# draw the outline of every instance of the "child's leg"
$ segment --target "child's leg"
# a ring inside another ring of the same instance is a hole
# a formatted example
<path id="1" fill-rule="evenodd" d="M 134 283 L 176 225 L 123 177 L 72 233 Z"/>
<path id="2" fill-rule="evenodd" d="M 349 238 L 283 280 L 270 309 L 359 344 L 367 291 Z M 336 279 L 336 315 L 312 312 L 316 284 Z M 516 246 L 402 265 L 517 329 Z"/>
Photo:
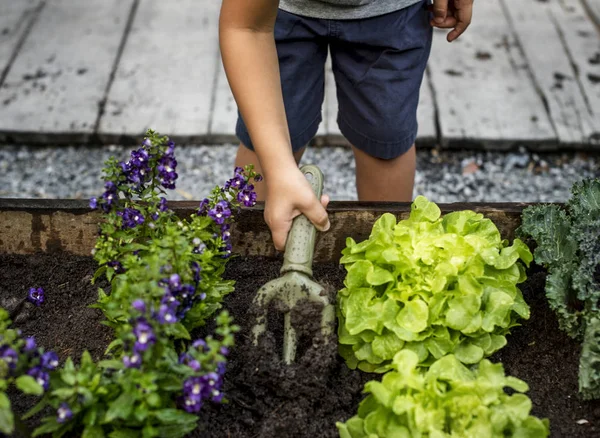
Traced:
<path id="1" fill-rule="evenodd" d="M 249 164 L 254 165 L 254 170 L 260 174 L 262 174 L 262 170 L 256 153 L 252 150 L 240 143 L 236 156 L 235 163 L 235 167 L 244 167 Z M 257 196 L 257 201 L 264 201 L 265 197 L 265 185 L 264 181 L 253 183 Z M 293 152 L 297 163 L 299 163 L 306 148 L 304 146 L 303 148 Z"/>
<path id="2" fill-rule="evenodd" d="M 362 201 L 412 201 L 416 159 L 414 145 L 418 127 L 416 115 L 420 89 L 431 47 L 432 33 L 426 1 L 420 1 L 413 5 L 392 13 L 360 20 L 332 21 L 330 38 L 333 70 L 336 82 L 339 110 L 337 121 L 341 132 L 353 146 L 355 159 L 358 197 Z"/>
<path id="3" fill-rule="evenodd" d="M 359 201 L 384 201 L 407 202 L 412 200 L 416 162 L 415 146 L 413 145 L 408 151 L 398 157 L 388 160 L 376 158 L 355 147 L 353 149 L 356 165 L 356 182 Z"/>

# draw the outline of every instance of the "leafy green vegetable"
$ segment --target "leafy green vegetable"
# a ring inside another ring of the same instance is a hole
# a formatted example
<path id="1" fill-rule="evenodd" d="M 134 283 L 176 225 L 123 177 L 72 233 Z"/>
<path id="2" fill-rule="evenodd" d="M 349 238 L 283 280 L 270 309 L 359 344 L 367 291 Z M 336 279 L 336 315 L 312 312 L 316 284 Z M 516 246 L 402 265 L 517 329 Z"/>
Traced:
<path id="1" fill-rule="evenodd" d="M 429 437 L 434 438 L 454 437 L 473 438 L 528 437 L 543 438 L 549 436 L 549 423 L 547 419 L 541 420 L 530 415 L 533 402 L 523 393 L 528 390 L 527 384 L 519 379 L 505 375 L 502 363 L 494 364 L 484 359 L 473 371 L 464 366 L 454 355 L 447 355 L 434 362 L 428 370 L 418 368 L 419 358 L 415 352 L 403 350 L 395 354 L 392 365 L 393 370 L 384 375 L 381 381 L 370 381 L 365 386 L 365 392 L 369 394 L 360 404 L 358 414 L 344 423 L 336 423 L 341 438 Z M 503 391 L 505 387 L 512 388 L 514 393 L 510 396 Z"/>
<path id="2" fill-rule="evenodd" d="M 506 345 L 505 336 L 520 318 L 529 318 L 529 309 L 516 285 L 526 279 L 524 265 L 528 266 L 533 257 L 527 246 L 518 238 L 509 247 L 492 221 L 473 211 L 460 211 L 447 214 L 443 218 L 437 205 L 423 197 L 417 197 L 412 206 L 410 217 L 397 223 L 393 214 L 384 214 L 375 223 L 369 239 L 359 243 L 349 238 L 341 260 L 347 270 L 345 286 L 338 294 L 338 306 L 340 354 L 346 359 L 348 366 L 370 372 L 385 372 L 390 368 L 393 357 L 401 348 L 417 352 L 420 365 L 427 365 L 451 352 L 463 363 L 474 364 Z"/>
<path id="3" fill-rule="evenodd" d="M 588 179 L 573 185 L 571 197 L 564 208 L 554 204 L 530 206 L 523 211 L 522 224 L 517 232 L 523 237 L 532 237 L 537 245 L 534 251 L 535 261 L 548 269 L 548 275 L 546 279 L 546 294 L 551 308 L 556 312 L 560 326 L 569 336 L 583 342 L 583 348 L 580 364 L 579 384 L 580 392 L 585 399 L 600 398 L 600 312 L 599 308 L 600 298 L 600 179 Z"/>

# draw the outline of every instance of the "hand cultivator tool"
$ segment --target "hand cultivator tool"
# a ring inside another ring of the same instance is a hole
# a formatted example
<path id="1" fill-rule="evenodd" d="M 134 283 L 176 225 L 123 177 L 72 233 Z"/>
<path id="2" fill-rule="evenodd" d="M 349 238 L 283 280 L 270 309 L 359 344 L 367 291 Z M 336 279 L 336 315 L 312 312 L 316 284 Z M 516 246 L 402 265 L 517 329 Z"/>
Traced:
<path id="1" fill-rule="evenodd" d="M 298 302 L 304 299 L 322 304 L 323 308 L 321 316 L 321 333 L 326 344 L 333 330 L 335 315 L 334 305 L 330 302 L 324 287 L 313 280 L 312 266 L 316 234 L 316 228 L 303 214 L 294 219 L 291 230 L 288 235 L 280 277 L 267 283 L 259 289 L 254 300 L 254 306 L 261 311 L 253 330 L 254 344 L 258 345 L 259 336 L 265 332 L 267 325 L 267 316 L 269 303 L 274 300 L 282 302 L 286 307 L 284 317 L 283 360 L 288 365 L 294 361 L 296 352 L 297 342 L 296 331 L 291 323 L 291 310 L 296 306 Z M 309 165 L 301 167 L 302 173 L 306 176 L 318 199 L 321 198 L 323 187 L 323 174 L 317 166 Z"/>

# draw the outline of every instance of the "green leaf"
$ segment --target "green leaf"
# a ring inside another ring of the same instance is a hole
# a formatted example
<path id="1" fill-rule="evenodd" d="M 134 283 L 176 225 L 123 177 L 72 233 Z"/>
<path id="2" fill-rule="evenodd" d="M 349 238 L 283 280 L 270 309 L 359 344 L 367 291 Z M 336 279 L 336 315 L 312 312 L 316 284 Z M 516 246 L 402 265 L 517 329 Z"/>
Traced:
<path id="1" fill-rule="evenodd" d="M 373 271 L 373 266 L 371 262 L 367 260 L 361 260 L 352 264 L 348 271 L 345 282 L 346 286 L 350 289 L 357 289 L 366 286 L 366 280 L 369 273 Z"/>
<path id="2" fill-rule="evenodd" d="M 0 407 L 0 432 L 4 434 L 9 435 L 13 433 L 14 427 L 14 417 L 10 405 L 7 407 Z M 0 397 L 2 396 L 7 397 L 2 393 Z"/>
<path id="3" fill-rule="evenodd" d="M 130 429 L 117 429 L 108 434 L 109 438 L 138 438 L 140 437 L 140 433 L 138 431 Z"/>
<path id="4" fill-rule="evenodd" d="M 23 393 L 28 394 L 40 396 L 44 393 L 44 389 L 32 376 L 26 375 L 22 375 L 15 380 L 15 383 L 18 389 L 22 391 Z"/>
<path id="5" fill-rule="evenodd" d="M 104 432 L 101 426 L 86 426 L 84 430 L 82 436 L 82 438 L 104 438 Z"/>
<path id="6" fill-rule="evenodd" d="M 60 429 L 62 425 L 56 421 L 56 417 L 47 417 L 42 420 L 43 424 L 35 429 L 31 437 L 41 436 L 40 435 L 51 433 Z"/>
<path id="7" fill-rule="evenodd" d="M 392 274 L 388 270 L 375 266 L 373 270 L 367 273 L 366 279 L 369 284 L 373 286 L 378 286 L 386 283 L 393 282 L 395 280 Z"/>
<path id="8" fill-rule="evenodd" d="M 372 350 L 375 355 L 385 359 L 391 360 L 397 352 L 401 350 L 404 345 L 404 341 L 400 340 L 394 333 L 386 329 L 385 328 L 383 334 L 375 336 L 372 342 Z"/>
<path id="9" fill-rule="evenodd" d="M 382 306 L 381 300 L 376 298 L 376 294 L 375 290 L 366 288 L 361 288 L 352 291 L 348 298 L 346 312 L 346 326 L 350 335 L 355 335 L 365 330 L 371 330 L 381 335 L 383 327 L 383 322 L 380 317 Z"/>
<path id="10" fill-rule="evenodd" d="M 340 434 L 340 438 L 363 438 L 367 436 L 364 430 L 364 420 L 356 416 L 349 419 L 346 423 L 336 422 L 336 426 Z"/>
<path id="11" fill-rule="evenodd" d="M 483 359 L 484 353 L 483 349 L 476 345 L 465 339 L 457 346 L 454 352 L 457 359 L 466 364 L 475 364 L 479 362 Z"/>
<path id="12" fill-rule="evenodd" d="M 104 418 L 103 425 L 111 422 L 118 418 L 125 420 L 129 417 L 133 409 L 136 398 L 132 394 L 127 392 L 123 392 L 118 398 L 111 403 L 109 408 Z"/>
<path id="13" fill-rule="evenodd" d="M 155 411 L 151 414 L 156 417 L 161 423 L 166 424 L 180 424 L 191 423 L 196 424 L 198 418 L 197 416 L 178 409 L 164 409 Z"/>
<path id="14" fill-rule="evenodd" d="M 170 336 L 174 337 L 176 339 L 182 339 L 191 340 L 191 337 L 188 331 L 182 323 L 178 322 L 177 323 L 165 325 L 165 333 Z"/>

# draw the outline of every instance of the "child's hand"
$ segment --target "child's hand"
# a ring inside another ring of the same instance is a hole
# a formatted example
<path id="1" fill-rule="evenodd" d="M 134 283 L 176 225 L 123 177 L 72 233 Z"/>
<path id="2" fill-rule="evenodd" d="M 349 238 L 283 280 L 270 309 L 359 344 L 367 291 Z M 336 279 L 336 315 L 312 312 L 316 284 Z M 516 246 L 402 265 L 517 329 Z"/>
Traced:
<path id="1" fill-rule="evenodd" d="M 434 17 L 431 23 L 432 26 L 445 29 L 454 28 L 447 36 L 448 42 L 452 42 L 465 32 L 470 23 L 472 18 L 473 0 L 433 0 L 433 4 L 429 8 L 433 13 Z"/>
<path id="2" fill-rule="evenodd" d="M 283 251 L 294 218 L 303 213 L 315 226 L 320 231 L 328 231 L 330 224 L 326 209 L 329 199 L 327 195 L 323 195 L 319 203 L 305 175 L 297 167 L 289 171 L 285 171 L 270 174 L 265 180 L 267 187 L 264 218 L 271 231 L 275 248 L 279 251 Z"/>

